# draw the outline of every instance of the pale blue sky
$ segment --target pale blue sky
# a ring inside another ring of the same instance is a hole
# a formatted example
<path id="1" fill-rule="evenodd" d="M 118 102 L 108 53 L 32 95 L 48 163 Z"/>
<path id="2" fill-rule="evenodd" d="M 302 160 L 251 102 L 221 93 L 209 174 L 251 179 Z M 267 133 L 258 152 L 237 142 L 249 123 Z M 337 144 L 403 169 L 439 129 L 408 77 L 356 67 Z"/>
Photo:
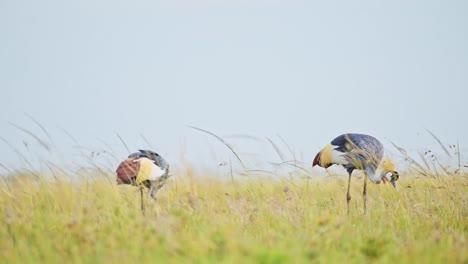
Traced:
<path id="1" fill-rule="evenodd" d="M 430 129 L 447 144 L 459 141 L 462 146 L 468 146 L 468 106 L 468 1 L 259 1 L 213 1 L 19 1 L 0 0 L 0 136 L 16 149 L 47 159 L 32 138 L 14 127 L 12 123 L 28 129 L 47 141 L 47 137 L 24 113 L 31 115 L 47 128 L 54 142 L 54 152 L 67 161 L 79 159 L 75 145 L 62 130 L 66 130 L 75 137 L 79 145 L 95 149 L 109 148 L 120 158 L 128 154 L 114 133 L 120 134 L 132 150 L 145 145 L 140 135 L 144 135 L 155 149 L 170 160 L 181 160 L 181 152 L 190 161 L 212 166 L 229 157 L 226 148 L 210 137 L 186 127 L 192 125 L 209 130 L 221 136 L 247 134 L 261 138 L 270 137 L 276 141 L 278 133 L 297 151 L 300 159 L 308 164 L 320 148 L 334 137 L 345 132 L 359 132 L 377 136 L 391 152 L 391 141 L 410 149 L 423 149 L 433 142 L 424 129 Z M 249 154 L 274 155 L 274 149 L 247 139 L 230 138 L 230 142 L 248 159 Z M 11 147 L 0 140 L 0 160 L 5 164 L 17 164 L 19 159 Z"/>

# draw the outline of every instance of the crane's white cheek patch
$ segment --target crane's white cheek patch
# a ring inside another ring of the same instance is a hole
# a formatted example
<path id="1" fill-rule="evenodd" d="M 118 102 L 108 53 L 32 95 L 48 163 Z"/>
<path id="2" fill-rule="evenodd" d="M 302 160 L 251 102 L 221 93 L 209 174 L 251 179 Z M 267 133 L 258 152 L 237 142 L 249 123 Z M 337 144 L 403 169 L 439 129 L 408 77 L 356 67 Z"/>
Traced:
<path id="1" fill-rule="evenodd" d="M 333 161 L 333 162 L 338 164 L 345 165 L 349 163 L 346 159 L 345 156 L 347 154 L 336 150 L 332 150 L 331 153 Z"/>
<path id="2" fill-rule="evenodd" d="M 391 172 L 387 172 L 387 173 L 382 176 L 384 177 L 381 177 L 381 180 L 383 184 L 386 184 L 387 182 L 391 182 L 392 173 Z"/>
<path id="3" fill-rule="evenodd" d="M 393 173 L 389 172 L 383 177 L 388 181 L 391 181 L 392 179 L 392 174 Z"/>
<path id="4" fill-rule="evenodd" d="M 165 170 L 162 170 L 160 167 L 153 164 L 153 167 L 151 172 L 148 178 L 148 180 L 153 181 L 157 180 L 160 177 L 165 173 Z"/>

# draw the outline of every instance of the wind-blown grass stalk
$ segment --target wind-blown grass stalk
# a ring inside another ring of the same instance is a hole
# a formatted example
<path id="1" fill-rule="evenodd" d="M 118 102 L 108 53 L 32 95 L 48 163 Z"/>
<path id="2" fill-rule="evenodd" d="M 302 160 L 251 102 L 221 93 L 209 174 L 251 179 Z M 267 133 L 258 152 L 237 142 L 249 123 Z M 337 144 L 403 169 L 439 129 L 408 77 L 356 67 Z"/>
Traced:
<path id="1" fill-rule="evenodd" d="M 63 128 L 59 127 L 60 130 L 76 144 L 79 144 L 77 139 L 74 137 L 73 136 L 73 135 Z"/>
<path id="2" fill-rule="evenodd" d="M 456 152 L 458 159 L 458 174 L 461 175 L 461 169 L 462 171 L 461 163 L 461 159 L 460 148 L 458 140 L 457 141 L 457 154 Z"/>
<path id="3" fill-rule="evenodd" d="M 267 137 L 268 138 L 266 138 L 276 152 L 282 162 L 286 161 L 285 160 L 284 156 L 280 149 L 279 148 L 271 139 Z"/>
<path id="4" fill-rule="evenodd" d="M 147 139 L 144 135 L 140 133 L 139 136 L 140 134 L 140 136 L 147 145 L 149 147 L 147 148 L 154 149 L 152 145 L 152 143 L 151 145 L 148 139 L 147 141 Z"/>
<path id="5" fill-rule="evenodd" d="M 420 173 L 426 176 L 430 176 L 430 172 L 428 171 L 407 153 L 407 151 L 401 147 L 397 146 L 395 143 L 391 142 L 392 145 L 404 156 L 405 160 L 409 161 L 411 165 L 414 165 L 418 171 Z"/>
<path id="6" fill-rule="evenodd" d="M 2 141 L 12 149 L 20 158 L 21 159 L 31 168 L 33 168 L 33 166 L 23 154 L 16 148 L 7 141 L 7 140 L 0 136 L 0 140 Z"/>
<path id="7" fill-rule="evenodd" d="M 25 112 L 24 114 L 33 122 L 40 128 L 47 137 L 53 146 L 55 145 L 55 143 L 52 137 L 46 128 L 36 119 L 31 115 Z"/>
<path id="8" fill-rule="evenodd" d="M 291 160 L 293 161 L 284 161 L 280 163 L 270 163 L 270 164 L 279 166 L 286 165 L 293 167 L 302 171 L 308 174 L 310 174 L 310 172 L 308 170 L 301 166 L 297 165 L 297 161 L 295 160 Z M 311 176 L 307 175 L 305 176 L 309 177 Z"/>
<path id="9" fill-rule="evenodd" d="M 217 135 L 209 131 L 193 126 L 187 126 L 189 127 L 196 130 L 203 132 L 212 136 L 215 138 L 228 148 L 234 155 L 241 165 L 244 170 L 246 169 L 243 162 L 242 161 L 239 156 L 236 152 L 224 139 Z"/>
<path id="10" fill-rule="evenodd" d="M 40 145 L 50 153 L 51 152 L 51 148 L 47 142 L 46 142 L 38 136 L 33 133 L 30 131 L 20 126 L 10 122 L 10 125 L 30 136 L 36 140 Z"/>
<path id="11" fill-rule="evenodd" d="M 121 142 L 124 146 L 128 152 L 129 153 L 131 152 L 129 148 L 121 136 L 116 132 L 115 133 Z"/>
<path id="12" fill-rule="evenodd" d="M 430 149 L 428 152 L 427 150 L 424 154 L 420 152 L 418 153 L 420 157 L 427 169 L 428 170 L 430 170 L 430 168 L 429 164 L 426 159 L 426 155 L 429 151 L 430 153 Z"/>
<path id="13" fill-rule="evenodd" d="M 447 156 L 451 158 L 452 157 L 450 153 L 443 143 L 442 142 L 435 134 L 430 131 L 431 130 L 426 129 L 427 132 L 436 140 L 447 155 Z"/>
<path id="14" fill-rule="evenodd" d="M 283 143 L 289 151 L 293 160 L 297 160 L 295 153 L 288 143 L 279 135 L 276 136 L 283 142 Z"/>

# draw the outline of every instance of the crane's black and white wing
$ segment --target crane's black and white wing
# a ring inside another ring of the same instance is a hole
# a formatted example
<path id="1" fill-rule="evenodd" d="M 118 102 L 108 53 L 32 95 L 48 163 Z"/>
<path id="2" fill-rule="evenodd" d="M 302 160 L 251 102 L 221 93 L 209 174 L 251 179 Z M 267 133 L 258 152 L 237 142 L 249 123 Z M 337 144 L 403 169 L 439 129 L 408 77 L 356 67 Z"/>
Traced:
<path id="1" fill-rule="evenodd" d="M 380 141 L 373 137 L 368 135 L 348 133 L 339 136 L 332 140 L 331 145 L 333 146 L 334 150 L 344 154 L 344 158 L 350 163 L 355 165 L 355 167 L 364 167 L 370 165 L 376 168 L 383 155 L 383 146 Z"/>
<path id="2" fill-rule="evenodd" d="M 134 157 L 138 158 L 145 157 L 153 161 L 155 165 L 156 165 L 162 169 L 160 170 L 164 170 L 166 169 L 168 164 L 167 163 L 165 159 L 161 157 L 158 153 L 148 150 L 139 150 L 138 152 L 132 153 L 133 154 L 129 155 L 129 158 L 134 158 Z"/>

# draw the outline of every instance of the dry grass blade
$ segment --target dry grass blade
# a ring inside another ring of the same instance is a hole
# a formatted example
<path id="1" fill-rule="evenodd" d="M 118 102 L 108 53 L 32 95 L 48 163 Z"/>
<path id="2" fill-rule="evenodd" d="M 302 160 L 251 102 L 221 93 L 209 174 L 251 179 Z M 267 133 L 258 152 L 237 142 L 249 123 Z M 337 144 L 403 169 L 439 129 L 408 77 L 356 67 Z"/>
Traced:
<path id="1" fill-rule="evenodd" d="M 277 176 L 281 176 L 280 175 L 274 172 L 266 170 L 257 169 L 253 169 L 251 170 L 247 170 L 247 172 L 260 172 L 270 174 Z"/>
<path id="2" fill-rule="evenodd" d="M 129 153 L 131 152 L 127 145 L 120 135 L 116 132 L 115 133 L 121 142 Z"/>
<path id="3" fill-rule="evenodd" d="M 278 137 L 283 143 L 287 148 L 289 151 L 294 160 L 297 160 L 295 154 L 293 150 L 285 140 L 279 135 L 277 135 Z"/>
<path id="4" fill-rule="evenodd" d="M 402 148 L 396 145 L 395 143 L 391 142 L 392 145 L 403 155 L 404 155 L 405 159 L 406 159 L 411 162 L 411 164 L 415 165 L 415 166 L 421 170 L 420 172 L 427 175 L 428 173 L 426 169 L 415 160 L 409 156 L 407 152 Z"/>
<path id="5" fill-rule="evenodd" d="M 41 123 L 36 120 L 33 116 L 25 112 L 24 114 L 36 124 L 44 133 L 52 144 L 54 144 L 54 142 L 50 134 Z"/>
<path id="6" fill-rule="evenodd" d="M 308 171 L 304 168 L 298 165 L 296 164 L 298 164 L 295 152 L 293 148 L 291 148 L 289 144 L 278 134 L 277 135 L 277 136 L 283 143 L 286 146 L 290 153 L 293 160 L 294 164 L 291 164 L 290 161 L 284 161 L 287 165 L 295 167 L 309 174 L 310 172 Z M 310 175 L 306 175 L 308 179 L 309 177 L 310 179 Z"/>
<path id="7" fill-rule="evenodd" d="M 48 167 L 54 178 L 57 182 L 61 182 L 60 181 L 51 165 L 46 162 L 45 161 L 45 166 Z"/>
<path id="8" fill-rule="evenodd" d="M 271 139 L 267 137 L 268 138 L 266 138 L 275 150 L 279 157 L 280 157 L 281 161 L 285 161 L 284 155 L 283 154 L 279 148 Z"/>
<path id="9" fill-rule="evenodd" d="M 76 138 L 73 137 L 68 131 L 63 128 L 59 127 L 59 129 L 63 131 L 75 144 L 79 144 Z"/>
<path id="10" fill-rule="evenodd" d="M 430 167 L 428 161 L 427 163 L 426 156 L 424 154 L 420 153 L 419 154 L 419 155 L 424 164 L 429 171 Z"/>
<path id="11" fill-rule="evenodd" d="M 0 161 L 0 167 L 7 171 L 9 173 L 11 173 L 14 172 L 2 163 Z"/>
<path id="12" fill-rule="evenodd" d="M 20 151 L 13 146 L 5 139 L 1 137 L 0 136 L 0 140 L 1 140 L 11 148 L 22 160 L 23 158 L 23 160 L 28 166 L 32 168 L 33 167 L 32 165 Z"/>
<path id="13" fill-rule="evenodd" d="M 229 148 L 234 155 L 235 155 L 236 159 L 240 162 L 241 166 L 245 169 L 245 167 L 242 161 L 238 155 L 234 150 L 225 140 L 213 133 L 209 131 L 197 127 L 191 126 L 187 126 L 189 127 L 196 130 L 206 133 L 214 137 L 220 141 L 222 143 L 228 148 Z"/>
<path id="14" fill-rule="evenodd" d="M 246 134 L 230 134 L 232 135 L 224 136 L 224 138 L 231 138 L 242 139 L 246 139 L 258 142 L 263 142 L 263 140 L 257 137 Z"/>
<path id="15" fill-rule="evenodd" d="M 12 192 L 10 191 L 12 190 L 6 178 L 5 176 L 4 178 L 3 174 L 1 177 L 4 183 L 8 190 L 8 192 Z"/>
<path id="16" fill-rule="evenodd" d="M 29 173 L 30 175 L 34 177 L 37 182 L 39 182 L 41 179 L 41 175 L 36 172 L 35 170 L 29 169 L 25 169 L 25 172 Z"/>
<path id="17" fill-rule="evenodd" d="M 150 145 L 150 143 L 144 135 L 140 133 L 140 136 L 150 149 L 154 149 L 152 145 L 151 143 Z"/>
<path id="18" fill-rule="evenodd" d="M 436 157 L 435 160 L 437 164 L 446 174 L 446 175 L 450 175 L 451 174 L 445 166 L 444 167 Z"/>
<path id="19" fill-rule="evenodd" d="M 62 172 L 62 175 L 66 175 L 68 174 L 67 171 L 60 166 L 56 164 L 52 163 L 54 162 L 52 162 L 48 161 L 44 163 L 50 168 L 48 169 L 54 169 L 60 171 L 61 174 Z"/>
<path id="20" fill-rule="evenodd" d="M 235 181 L 234 180 L 233 170 L 231 156 L 229 159 L 229 169 L 230 173 L 231 181 Z"/>
<path id="21" fill-rule="evenodd" d="M 11 125 L 21 131 L 31 136 L 32 137 L 41 145 L 49 152 L 51 152 L 50 146 L 43 140 L 30 131 L 15 124 L 10 122 L 10 126 Z"/>
<path id="22" fill-rule="evenodd" d="M 457 140 L 457 148 L 458 164 L 458 174 L 461 175 L 461 157 L 459 143 Z"/>
<path id="23" fill-rule="evenodd" d="M 295 160 L 291 161 L 286 161 L 279 163 L 269 163 L 276 166 L 280 166 L 285 165 L 291 166 L 301 170 L 307 173 L 309 173 L 309 171 L 308 171 L 304 168 L 298 165 L 297 166 L 297 161 Z"/>
<path id="24" fill-rule="evenodd" d="M 429 130 L 427 128 L 426 130 L 439 144 L 446 154 L 450 157 L 452 157 L 449 151 L 448 150 L 437 136 Z"/>
<path id="25" fill-rule="evenodd" d="M 108 150 L 109 151 L 103 150 L 103 154 L 104 153 L 113 158 L 115 162 L 119 161 L 120 158 L 119 158 L 114 154 L 115 152 L 109 144 L 104 141 L 100 139 L 99 138 L 99 142 L 101 142 Z"/>

